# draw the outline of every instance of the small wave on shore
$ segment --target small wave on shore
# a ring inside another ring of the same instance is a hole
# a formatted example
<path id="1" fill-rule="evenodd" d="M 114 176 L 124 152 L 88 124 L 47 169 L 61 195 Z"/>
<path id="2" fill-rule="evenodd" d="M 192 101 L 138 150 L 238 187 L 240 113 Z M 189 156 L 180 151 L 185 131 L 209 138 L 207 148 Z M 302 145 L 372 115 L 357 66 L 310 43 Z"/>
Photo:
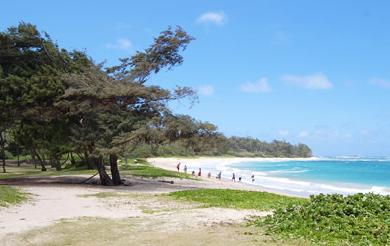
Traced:
<path id="1" fill-rule="evenodd" d="M 337 184 L 335 183 L 315 182 L 296 180 L 289 178 L 276 177 L 272 176 L 272 173 L 243 171 L 236 169 L 234 170 L 229 170 L 237 173 L 235 174 L 242 177 L 242 182 L 278 191 L 295 195 L 305 196 L 314 195 L 322 193 L 327 194 L 337 193 L 346 195 L 358 193 L 365 193 L 372 192 L 377 194 L 386 195 L 390 195 L 390 188 L 381 186 L 369 186 L 354 184 L 341 183 Z M 251 176 L 253 173 L 255 176 L 255 180 L 253 183 L 251 180 Z M 229 178 L 229 174 L 223 177 Z"/>
<path id="2" fill-rule="evenodd" d="M 359 159 L 350 157 L 346 158 L 322 158 L 317 157 L 309 158 L 245 158 L 223 157 L 201 157 L 199 158 L 159 158 L 155 159 L 163 168 L 174 169 L 179 161 L 187 165 L 190 173 L 195 170 L 196 174 L 199 168 L 202 168 L 202 173 L 206 175 L 210 172 L 213 178 L 220 172 L 222 172 L 222 179 L 227 182 L 232 182 L 232 174 L 235 173 L 236 181 L 241 177 L 241 181 L 246 185 L 257 187 L 261 189 L 273 192 L 302 196 L 306 197 L 310 195 L 324 193 L 328 194 L 337 193 L 346 195 L 350 194 L 371 192 L 384 195 L 390 195 L 390 158 L 363 158 Z M 252 183 L 251 175 L 255 175 L 255 179 Z"/>
<path id="3" fill-rule="evenodd" d="M 362 192 L 364 193 L 371 192 L 384 195 L 390 195 L 390 187 L 374 184 L 369 184 L 368 181 L 364 182 L 351 182 L 351 178 L 347 176 L 352 176 L 359 181 L 357 175 L 361 175 L 361 179 L 368 178 L 365 169 L 374 168 L 385 163 L 389 162 L 390 158 L 372 158 L 356 159 L 350 158 L 346 159 L 328 158 L 314 158 L 302 160 L 296 160 L 274 159 L 273 158 L 260 161 L 250 161 L 246 160 L 242 162 L 222 162 L 214 165 L 214 162 L 208 164 L 203 163 L 202 167 L 212 172 L 222 172 L 222 177 L 227 180 L 231 180 L 234 172 L 236 176 L 236 180 L 242 176 L 242 182 L 248 184 L 262 187 L 295 195 L 306 196 L 323 193 L 337 193 L 347 195 Z M 331 177 L 327 180 L 326 176 L 328 171 L 330 177 L 339 167 L 341 172 L 346 172 L 342 168 L 347 166 L 353 168 L 357 171 L 351 175 L 345 174 L 345 180 L 342 176 L 338 177 Z M 255 179 L 252 183 L 251 175 L 255 175 Z M 352 163 L 356 165 L 351 167 Z M 318 179 L 315 178 L 318 174 Z"/>

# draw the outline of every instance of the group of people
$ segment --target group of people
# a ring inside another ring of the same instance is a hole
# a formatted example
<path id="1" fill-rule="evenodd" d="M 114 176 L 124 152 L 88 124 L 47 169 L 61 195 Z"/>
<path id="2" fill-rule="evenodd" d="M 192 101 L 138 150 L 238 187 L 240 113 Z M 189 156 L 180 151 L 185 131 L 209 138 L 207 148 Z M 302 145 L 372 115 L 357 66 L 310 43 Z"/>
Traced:
<path id="1" fill-rule="evenodd" d="M 198 177 L 202 176 L 202 170 L 200 167 L 198 170 L 197 176 L 200 176 Z M 181 163 L 179 162 L 176 167 L 177 171 L 180 172 L 180 169 Z M 185 172 L 183 173 L 187 173 L 187 165 L 184 165 L 183 171 Z M 209 172 L 207 176 L 210 178 L 211 178 L 211 172 Z M 192 176 L 195 176 L 195 172 L 193 169 L 192 174 Z"/>
<path id="2" fill-rule="evenodd" d="M 219 172 L 216 176 L 216 180 L 217 179 L 221 180 L 222 176 L 222 172 L 220 170 Z M 202 175 L 202 170 L 200 167 L 198 170 L 197 176 L 201 177 Z M 235 182 L 236 182 L 236 177 L 235 173 L 232 173 L 232 181 Z M 181 163 L 179 162 L 176 167 L 177 171 L 180 172 L 180 169 Z M 253 174 L 252 173 L 251 178 L 252 184 L 255 180 L 255 175 Z M 185 172 L 183 173 L 187 173 L 187 165 L 184 165 L 183 171 Z M 209 171 L 207 175 L 208 178 L 211 178 L 211 172 Z M 238 181 L 239 182 L 243 181 L 242 180 L 242 176 L 239 176 Z M 192 176 L 196 176 L 196 174 L 194 170 L 193 169 L 192 174 L 191 172 Z"/>
<path id="3" fill-rule="evenodd" d="M 235 182 L 236 182 L 236 178 L 235 173 L 232 173 L 232 181 Z M 253 173 L 251 176 L 251 181 L 254 182 L 255 181 L 255 177 Z M 241 182 L 242 180 L 242 176 L 240 176 L 239 175 L 238 182 Z"/>

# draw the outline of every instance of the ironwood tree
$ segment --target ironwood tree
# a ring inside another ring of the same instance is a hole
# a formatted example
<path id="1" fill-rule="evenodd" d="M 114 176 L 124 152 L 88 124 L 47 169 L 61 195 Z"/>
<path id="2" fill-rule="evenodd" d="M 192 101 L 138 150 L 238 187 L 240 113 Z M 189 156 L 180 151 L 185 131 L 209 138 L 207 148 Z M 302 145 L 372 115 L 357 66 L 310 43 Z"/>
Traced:
<path id="1" fill-rule="evenodd" d="M 150 73 L 156 73 L 165 68 L 171 69 L 176 65 L 181 64 L 183 59 L 179 52 L 184 49 L 193 38 L 178 26 L 174 31 L 171 27 L 159 35 L 151 46 L 143 52 L 139 52 L 131 58 L 124 58 L 119 66 L 106 69 L 95 63 L 83 52 L 62 50 L 50 38 L 48 34 L 39 32 L 33 24 L 21 23 L 16 27 L 11 27 L 0 34 L 0 68 L 1 92 L 0 101 L 2 121 L 0 128 L 0 132 L 4 133 L 10 128 L 17 129 L 18 139 L 25 139 L 19 143 L 31 150 L 32 157 L 40 162 L 43 172 L 48 160 L 57 170 L 61 168 L 61 156 L 72 151 L 83 157 L 90 167 L 94 167 L 98 170 L 102 185 L 117 185 L 121 183 L 117 161 L 119 153 L 132 137 L 133 132 L 154 117 L 160 116 L 166 109 L 167 102 L 194 95 L 194 90 L 186 87 L 178 87 L 172 91 L 151 85 L 145 85 Z M 105 171 L 104 159 L 109 159 L 112 178 Z"/>
<path id="2" fill-rule="evenodd" d="M 189 98 L 192 103 L 197 101 L 196 93 L 190 87 L 177 87 L 172 90 L 165 89 L 147 82 L 152 75 L 164 69 L 170 70 L 183 63 L 182 52 L 194 38 L 187 34 L 181 27 L 169 28 L 158 35 L 150 46 L 130 57 L 121 58 L 118 65 L 110 67 L 95 63 L 85 52 L 60 48 L 47 33 L 41 32 L 34 25 L 22 22 L 17 26 L 9 28 L 0 34 L 0 155 L 2 159 L 3 172 L 6 172 L 5 165 L 6 148 L 19 155 L 19 149 L 29 153 L 35 166 L 40 165 L 42 171 L 46 171 L 48 166 L 60 170 L 69 159 L 72 165 L 76 165 L 75 156 L 86 166 L 97 170 L 102 185 L 120 185 L 122 181 L 118 164 L 118 158 L 129 153 L 136 153 L 137 148 L 147 145 L 150 149 L 150 155 L 178 154 L 191 155 L 229 155 L 293 157 L 311 157 L 311 149 L 304 144 L 292 145 L 284 141 L 274 141 L 269 143 L 248 137 L 227 137 L 220 133 L 214 124 L 197 120 L 187 115 L 174 115 L 167 106 L 170 101 Z M 108 165 L 111 175 L 105 170 Z"/>

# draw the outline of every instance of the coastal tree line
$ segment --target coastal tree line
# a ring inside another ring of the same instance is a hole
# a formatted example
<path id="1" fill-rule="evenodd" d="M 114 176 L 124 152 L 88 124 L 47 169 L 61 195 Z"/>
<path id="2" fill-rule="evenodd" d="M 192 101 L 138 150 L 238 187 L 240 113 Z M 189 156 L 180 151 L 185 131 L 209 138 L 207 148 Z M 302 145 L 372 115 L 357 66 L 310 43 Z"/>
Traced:
<path id="1" fill-rule="evenodd" d="M 133 157 L 170 156 L 194 156 L 199 155 L 208 156 L 206 155 L 215 156 L 228 155 L 244 157 L 311 157 L 312 153 L 310 148 L 304 144 L 300 144 L 294 145 L 285 141 L 275 140 L 271 142 L 267 142 L 251 137 L 238 137 L 236 136 L 228 137 L 218 131 L 217 126 L 211 123 L 197 120 L 187 115 L 166 115 L 161 117 L 157 121 L 152 121 L 138 132 L 139 136 L 133 149 L 126 154 Z"/>
<path id="2" fill-rule="evenodd" d="M 311 156 L 310 148 L 303 144 L 293 145 L 283 141 L 264 142 L 253 138 L 227 137 L 218 131 L 216 126 L 208 122 L 198 121 L 187 115 L 174 115 L 167 106 L 170 101 L 186 99 L 192 103 L 197 101 L 196 92 L 190 87 L 180 87 L 170 90 L 148 83 L 150 76 L 164 69 L 172 69 L 184 61 L 181 53 L 194 38 L 187 34 L 181 27 L 169 28 L 159 34 L 149 48 L 137 52 L 131 57 L 120 59 L 118 65 L 110 67 L 95 62 L 84 52 L 60 48 L 47 33 L 41 32 L 33 24 L 21 23 L 0 33 L 0 150 L 3 172 L 6 172 L 6 156 L 10 154 L 17 156 L 28 154 L 34 164 L 39 166 L 43 172 L 50 166 L 60 170 L 66 164 L 76 165 L 78 161 L 87 167 L 97 169 L 102 185 L 118 185 L 122 183 L 118 165 L 118 157 L 123 156 L 191 155 L 235 155 L 258 156 L 299 157 Z M 108 165 L 110 174 L 105 170 Z"/>

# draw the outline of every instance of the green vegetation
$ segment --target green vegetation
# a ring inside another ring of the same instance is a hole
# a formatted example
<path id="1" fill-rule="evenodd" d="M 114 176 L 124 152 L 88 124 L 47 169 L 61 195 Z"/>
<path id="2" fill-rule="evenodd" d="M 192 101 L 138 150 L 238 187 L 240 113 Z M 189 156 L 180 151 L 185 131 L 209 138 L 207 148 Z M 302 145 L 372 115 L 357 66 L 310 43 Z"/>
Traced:
<path id="1" fill-rule="evenodd" d="M 249 137 L 227 137 L 217 131 L 217 126 L 211 123 L 199 121 L 187 115 L 178 115 L 166 114 L 149 122 L 145 127 L 136 131 L 139 141 L 134 149 L 127 154 L 137 157 L 164 156 L 205 156 L 209 155 L 216 156 L 226 155 L 244 157 L 311 157 L 312 153 L 309 147 L 304 144 L 293 145 L 284 141 L 275 140 L 270 143 Z"/>
<path id="2" fill-rule="evenodd" d="M 116 192 L 100 192 L 93 194 L 89 194 L 81 195 L 81 197 L 91 197 L 102 198 L 102 199 L 114 197 L 129 196 L 128 194 Z"/>
<path id="3" fill-rule="evenodd" d="M 187 201 L 193 201 L 202 203 L 206 206 L 215 207 L 221 207 L 241 209 L 248 209 L 267 210 L 276 209 L 273 215 L 256 219 L 250 223 L 258 226 L 260 230 L 264 230 L 269 235 L 276 238 L 280 237 L 280 240 L 300 240 L 303 242 L 312 242 L 313 244 L 336 245 L 390 245 L 390 196 L 383 196 L 370 193 L 368 194 L 357 194 L 348 196 L 336 195 L 323 195 L 311 196 L 310 199 L 305 199 L 282 196 L 270 193 L 246 191 L 214 189 L 199 189 L 197 190 L 189 190 L 170 193 L 169 196 L 179 199 L 183 199 Z"/>
<path id="4" fill-rule="evenodd" d="M 207 127 L 211 127 L 215 130 L 208 130 L 206 135 L 204 127 L 206 123 L 197 121 L 187 116 L 176 116 L 177 119 L 181 117 L 188 121 L 186 124 L 191 132 L 187 133 L 176 126 L 173 130 L 164 125 L 160 125 L 161 129 L 155 128 L 151 132 L 149 129 L 148 134 L 152 134 L 155 131 L 159 131 L 153 138 L 159 137 L 157 146 L 155 138 L 153 143 L 141 141 L 134 150 L 128 153 L 130 156 L 137 157 L 168 156 L 225 156 L 248 157 L 311 157 L 312 155 L 310 148 L 304 144 L 293 145 L 287 142 L 275 140 L 270 143 L 249 137 L 226 137 L 222 134 L 216 131 L 217 127 L 208 122 Z M 175 140 L 169 140 L 169 131 L 181 131 L 175 135 L 179 137 Z"/>
<path id="5" fill-rule="evenodd" d="M 263 244 L 263 240 L 258 240 L 250 228 L 237 225 L 231 225 L 229 226 L 218 224 L 208 227 L 204 226 L 200 228 L 193 226 L 183 227 L 183 229 L 177 230 L 177 222 L 175 213 L 171 213 L 170 217 L 150 216 L 146 217 L 132 217 L 125 219 L 83 218 L 68 220 L 63 220 L 53 225 L 38 228 L 18 234 L 9 234 L 4 237 L 5 242 L 12 242 L 12 245 L 26 245 L 26 237 L 31 243 L 28 245 L 61 246 L 67 245 L 82 246 L 87 244 L 92 245 L 109 245 L 113 246 L 132 245 L 186 245 L 191 246 L 196 245 L 219 246 L 224 246 L 228 242 L 232 245 L 249 246 Z M 271 242 L 267 236 L 264 241 L 269 245 L 279 245 L 281 244 Z M 282 245 L 292 245 L 288 243 Z"/>
<path id="6" fill-rule="evenodd" d="M 300 238 L 309 240 L 315 243 L 320 243 L 328 245 L 390 245 L 390 196 L 383 196 L 370 193 L 368 194 L 357 194 L 344 197 L 341 195 L 324 195 L 312 196 L 308 202 L 297 205 L 290 205 L 285 208 L 279 208 L 273 215 L 265 219 L 259 219 L 256 224 L 267 228 L 268 232 L 290 238 Z"/>
<path id="7" fill-rule="evenodd" d="M 183 173 L 181 173 L 174 171 L 167 170 L 152 166 L 153 165 L 147 164 L 132 164 L 130 165 L 121 167 L 121 170 L 123 170 L 123 174 L 129 174 L 135 176 L 154 178 L 163 177 L 175 178 L 179 178 L 196 179 L 190 175 Z"/>
<path id="8" fill-rule="evenodd" d="M 48 176 L 80 175 L 92 175 L 97 172 L 94 170 L 84 168 L 86 167 L 77 168 L 73 167 L 65 168 L 59 171 L 54 168 L 48 168 L 47 171 L 43 172 L 39 169 L 36 169 L 32 166 L 23 165 L 19 167 L 8 167 L 7 173 L 0 173 L 0 179 L 29 177 Z M 147 162 L 142 159 L 137 159 L 136 162 L 130 160 L 127 165 L 120 165 L 119 168 L 123 175 L 130 175 L 142 177 L 156 178 L 161 177 L 178 178 L 182 178 L 198 180 L 192 176 L 187 174 L 174 171 L 167 170 L 152 166 Z"/>
<path id="9" fill-rule="evenodd" d="M 218 131 L 216 126 L 208 122 L 198 121 L 187 115 L 174 115 L 169 108 L 169 102 L 186 98 L 192 103 L 197 101 L 196 92 L 191 88 L 178 86 L 174 89 L 166 89 L 148 83 L 151 76 L 165 69 L 170 70 L 183 63 L 184 59 L 181 54 L 194 38 L 189 35 L 181 27 L 169 28 L 158 35 L 150 46 L 143 51 L 138 51 L 131 57 L 120 58 L 118 65 L 110 67 L 95 62 L 84 52 L 61 48 L 47 33 L 39 31 L 36 26 L 23 22 L 0 33 L 0 123 L 0 156 L 4 173 L 6 173 L 6 159 L 16 159 L 18 167 L 24 159 L 20 157 L 29 155 L 33 166 L 40 166 L 42 171 L 47 171 L 48 166 L 59 171 L 70 164 L 74 167 L 82 165 L 99 172 L 100 184 L 105 185 L 120 185 L 122 181 L 117 161 L 119 156 L 142 157 L 161 155 L 216 155 L 306 157 L 311 155 L 310 149 L 302 144 L 295 146 L 283 141 L 263 142 L 257 139 L 232 137 L 228 138 Z M 173 175 L 159 170 L 152 170 L 148 167 L 131 170 L 140 175 L 154 172 L 150 176 Z M 105 169 L 109 165 L 110 176 Z"/>
<path id="10" fill-rule="evenodd" d="M 311 157 L 312 153 L 311 149 L 305 144 L 301 144 L 293 145 L 287 142 L 275 140 L 269 143 L 254 138 L 246 137 L 234 137 L 234 136 L 228 139 L 229 145 L 229 149 L 228 153 L 230 153 L 233 155 L 247 157 Z"/>
<path id="11" fill-rule="evenodd" d="M 74 175 L 80 175 L 84 174 L 87 175 L 91 175 L 95 173 L 97 171 L 88 169 L 69 168 L 58 171 L 54 168 L 48 168 L 47 171 L 43 172 L 42 171 L 31 166 L 26 166 L 22 165 L 21 167 L 8 167 L 6 173 L 0 173 L 0 179 L 17 178 L 27 177 L 44 176 L 53 176 Z"/>
<path id="12" fill-rule="evenodd" d="M 193 190 L 178 191 L 169 194 L 169 196 L 179 199 L 183 199 L 189 201 L 193 201 L 202 203 L 206 206 L 213 207 L 219 207 L 241 209 L 272 210 L 273 209 L 284 208 L 293 204 L 302 204 L 306 199 L 291 197 L 265 192 L 248 191 L 224 189 L 197 189 Z"/>
<path id="13" fill-rule="evenodd" d="M 0 207 L 2 207 L 14 204 L 20 203 L 26 200 L 27 198 L 27 194 L 22 192 L 18 189 L 8 186 L 0 186 Z"/>
<path id="14" fill-rule="evenodd" d="M 130 175 L 142 177 L 155 178 L 161 177 L 178 178 L 192 179 L 197 180 L 196 178 L 190 175 L 184 173 L 180 173 L 175 171 L 172 171 L 156 167 L 147 162 L 145 159 L 143 159 L 137 158 L 139 159 L 129 160 L 128 159 L 127 164 L 121 163 L 120 168 L 121 172 L 126 175 Z"/>
<path id="15" fill-rule="evenodd" d="M 6 152 L 12 149 L 13 155 L 30 154 L 33 163 L 40 165 L 42 171 L 46 171 L 48 165 L 60 170 L 69 161 L 75 166 L 77 156 L 84 165 L 98 170 L 101 184 L 106 185 L 120 185 L 121 181 L 117 163 L 118 156 L 140 142 L 139 133 L 151 120 L 170 113 L 166 105 L 169 101 L 193 97 L 196 93 L 189 87 L 180 87 L 170 90 L 147 84 L 149 77 L 163 69 L 170 69 L 184 62 L 180 53 L 194 39 L 181 28 L 169 28 L 156 37 L 153 44 L 144 51 L 139 51 L 132 57 L 120 59 L 120 65 L 105 68 L 103 64 L 97 64 L 84 52 L 63 49 L 51 39 L 47 33 L 41 32 L 33 25 L 28 23 L 21 23 L 0 33 L 0 119 L 0 156 L 3 160 L 3 172 L 6 172 Z M 105 163 L 110 165 L 111 177 L 106 173 Z"/>

